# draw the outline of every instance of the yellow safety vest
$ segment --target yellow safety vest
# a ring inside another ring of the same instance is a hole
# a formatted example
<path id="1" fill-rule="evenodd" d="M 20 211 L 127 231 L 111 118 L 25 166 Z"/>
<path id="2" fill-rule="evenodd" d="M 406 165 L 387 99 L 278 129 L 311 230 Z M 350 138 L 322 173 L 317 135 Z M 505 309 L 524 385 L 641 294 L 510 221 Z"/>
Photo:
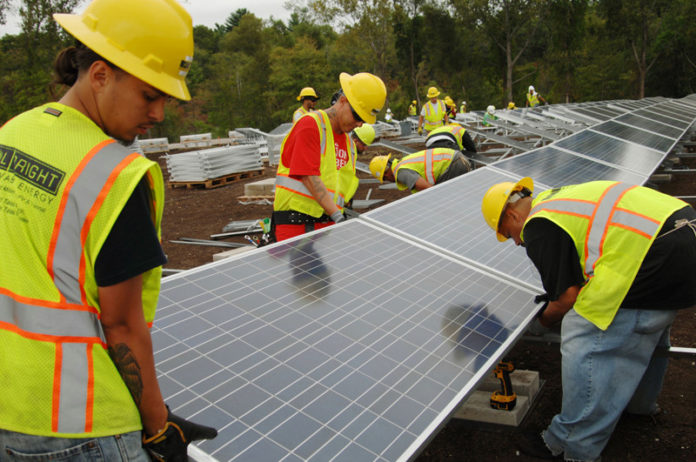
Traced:
<path id="1" fill-rule="evenodd" d="M 293 123 L 297 122 L 303 115 L 308 114 L 311 112 L 311 111 L 304 108 L 304 106 L 301 106 L 293 112 Z"/>
<path id="2" fill-rule="evenodd" d="M 527 96 L 527 100 L 529 104 L 530 107 L 534 107 L 539 104 L 539 100 L 536 93 L 532 94 L 528 92 L 526 96 Z"/>
<path id="3" fill-rule="evenodd" d="M 466 129 L 459 125 L 455 124 L 449 124 L 435 129 L 429 132 L 425 142 L 427 146 L 441 139 L 449 140 L 451 141 L 453 137 L 462 152 L 464 149 L 462 140 L 466 130 Z"/>
<path id="4" fill-rule="evenodd" d="M 146 175 L 151 188 L 153 221 L 159 234 L 163 207 L 163 182 L 159 166 L 116 142 L 79 111 L 58 103 L 52 103 L 33 109 L 9 121 L 0 131 L 0 200 L 5 206 L 0 215 L 0 227 L 3 236 L 0 255 L 0 369 L 5 378 L 0 381 L 0 428 L 28 434 L 58 437 L 97 437 L 140 430 L 140 415 L 131 395 L 108 354 L 100 319 L 100 308 L 94 265 L 100 250 L 119 214 L 141 179 Z M 144 274 L 143 306 L 146 322 L 151 323 L 154 317 L 162 271 L 159 267 Z"/>
<path id="5" fill-rule="evenodd" d="M 417 115 L 417 109 L 416 105 L 411 104 L 408 108 L 408 114 L 409 116 L 413 116 Z"/>
<path id="6" fill-rule="evenodd" d="M 325 111 L 319 110 L 308 114 L 316 121 L 320 139 L 321 160 L 320 165 L 320 174 L 322 181 L 328 190 L 333 196 L 333 201 L 341 211 L 346 201 L 346 197 L 352 188 L 355 176 L 355 149 L 349 135 L 345 134 L 349 160 L 340 170 L 336 170 L 336 162 L 335 143 L 329 118 Z M 274 211 L 296 211 L 318 218 L 323 214 L 324 210 L 301 181 L 291 178 L 289 167 L 284 164 L 282 155 L 286 142 L 295 128 L 293 127 L 281 144 L 281 154 L 276 179 L 276 188 L 274 202 Z M 353 195 L 357 186 L 353 191 Z"/>
<path id="7" fill-rule="evenodd" d="M 438 100 L 435 104 L 430 100 L 424 104 L 423 109 L 425 110 L 424 123 L 424 129 L 428 132 L 440 126 L 444 125 L 444 119 L 447 111 L 446 106 L 443 100 Z"/>
<path id="8" fill-rule="evenodd" d="M 525 225 L 535 218 L 546 218 L 564 229 L 573 240 L 586 281 L 579 293 L 574 306 L 575 311 L 602 330 L 607 330 L 632 284 L 647 252 L 666 219 L 674 212 L 686 206 L 685 202 L 644 187 L 609 181 L 596 181 L 542 192 L 532 203 L 532 208 Z"/>
<path id="9" fill-rule="evenodd" d="M 395 179 L 400 169 L 406 169 L 415 171 L 423 178 L 432 185 L 436 184 L 437 180 L 447 169 L 450 165 L 456 151 L 448 148 L 435 148 L 421 151 L 404 157 L 399 162 L 392 166 Z M 397 182 L 397 186 L 399 190 L 406 190 L 406 186 Z M 412 194 L 418 190 L 412 189 Z"/>
<path id="10" fill-rule="evenodd" d="M 359 179 L 356 175 L 357 147 L 352 137 L 348 136 L 349 163 L 343 167 L 339 173 L 339 182 L 343 183 L 339 186 L 339 191 L 344 191 L 344 199 L 345 203 L 349 203 L 354 196 L 359 186 Z"/>

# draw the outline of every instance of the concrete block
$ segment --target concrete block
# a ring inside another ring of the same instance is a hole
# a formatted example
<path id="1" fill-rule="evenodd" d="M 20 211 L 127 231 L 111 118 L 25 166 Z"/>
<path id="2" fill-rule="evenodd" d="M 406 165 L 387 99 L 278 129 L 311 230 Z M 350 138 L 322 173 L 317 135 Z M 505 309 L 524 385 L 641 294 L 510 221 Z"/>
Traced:
<path id="1" fill-rule="evenodd" d="M 454 414 L 454 418 L 511 426 L 518 426 L 526 415 L 540 388 L 539 371 L 515 370 L 510 375 L 513 390 L 517 396 L 516 406 L 512 411 L 495 409 L 490 406 L 490 399 L 492 391 L 500 391 L 501 387 L 499 379 L 495 378 L 492 373 L 481 381 L 477 390 L 473 392 L 467 400 Z"/>
<path id="2" fill-rule="evenodd" d="M 269 178 L 257 181 L 245 184 L 244 189 L 244 196 L 266 196 L 273 195 L 275 187 L 275 178 Z"/>
<path id="3" fill-rule="evenodd" d="M 218 261 L 229 257 L 235 255 L 249 251 L 255 249 L 256 247 L 249 245 L 249 246 L 234 248 L 226 251 L 213 254 L 212 261 Z"/>
<path id="4" fill-rule="evenodd" d="M 511 411 L 494 409 L 490 406 L 490 392 L 484 391 L 475 391 L 461 407 L 454 413 L 454 418 L 511 426 L 519 426 L 530 407 L 530 401 L 528 397 L 523 395 L 518 394 L 515 408 Z"/>

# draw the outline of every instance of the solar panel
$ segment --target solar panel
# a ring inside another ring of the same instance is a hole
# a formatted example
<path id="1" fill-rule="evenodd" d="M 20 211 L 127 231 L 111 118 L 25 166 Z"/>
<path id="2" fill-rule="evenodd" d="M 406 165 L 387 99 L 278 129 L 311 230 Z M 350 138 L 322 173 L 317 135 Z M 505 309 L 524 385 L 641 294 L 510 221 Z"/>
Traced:
<path id="1" fill-rule="evenodd" d="M 539 149 L 518 155 L 492 164 L 497 168 L 513 173 L 519 176 L 529 176 L 535 180 L 551 187 L 555 187 L 595 180 L 609 180 L 622 181 L 641 185 L 645 178 L 638 174 L 609 165 L 597 162 L 587 158 L 572 154 L 549 145 Z"/>
<path id="2" fill-rule="evenodd" d="M 621 167 L 632 170 L 641 174 L 650 175 L 662 160 L 662 154 L 651 149 L 614 138 L 589 130 L 585 130 L 556 142 L 554 146 L 608 162 Z"/>
<path id="3" fill-rule="evenodd" d="M 685 130 L 690 124 L 689 122 L 685 122 L 672 117 L 665 116 L 665 115 L 655 111 L 651 108 L 643 109 L 636 111 L 635 114 L 649 119 L 659 121 L 659 122 Z"/>
<path id="4" fill-rule="evenodd" d="M 232 258 L 164 279 L 152 336 L 160 384 L 166 401 L 174 411 L 218 428 L 217 439 L 200 442 L 198 448 L 218 460 L 243 461 L 389 461 L 410 459 L 521 334 L 536 308 L 532 300 L 534 293 L 359 221 L 353 221 L 254 251 L 241 258 Z"/>
<path id="5" fill-rule="evenodd" d="M 669 138 L 642 130 L 638 128 L 626 125 L 613 121 L 609 121 L 592 127 L 592 129 L 601 132 L 626 140 L 646 146 L 665 153 L 672 147 L 676 140 L 673 138 Z"/>
<path id="6" fill-rule="evenodd" d="M 507 181 L 517 181 L 520 177 L 487 168 L 480 168 L 464 175 L 361 215 L 362 219 L 369 220 L 392 231 L 403 234 L 412 240 L 438 247 L 442 252 L 465 258 L 473 264 L 488 268 L 536 287 L 542 287 L 538 273 L 521 247 L 517 248 L 509 243 L 502 246 L 485 222 L 481 213 L 481 203 L 486 190 L 497 183 Z M 536 190 L 540 191 L 547 188 L 542 184 L 536 184 Z"/>
<path id="7" fill-rule="evenodd" d="M 632 114 L 625 114 L 615 119 L 615 120 L 622 123 L 647 130 L 656 133 L 663 135 L 670 138 L 679 138 L 684 130 L 653 120 L 647 119 L 643 117 Z"/>
<path id="8" fill-rule="evenodd" d="M 654 106 L 650 108 L 653 111 L 667 116 L 678 120 L 686 122 L 690 120 L 692 116 L 684 113 L 684 112 L 679 110 L 675 105 L 669 104 L 664 104 L 662 105 Z"/>

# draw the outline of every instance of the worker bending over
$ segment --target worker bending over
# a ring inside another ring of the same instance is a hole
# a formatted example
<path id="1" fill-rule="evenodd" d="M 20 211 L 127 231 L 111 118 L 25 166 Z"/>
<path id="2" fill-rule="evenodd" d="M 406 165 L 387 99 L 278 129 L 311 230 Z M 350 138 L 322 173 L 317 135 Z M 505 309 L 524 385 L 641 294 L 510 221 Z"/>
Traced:
<path id="1" fill-rule="evenodd" d="M 311 87 L 304 87 L 301 91 L 297 98 L 297 100 L 301 102 L 301 106 L 294 111 L 293 116 L 293 123 L 297 122 L 302 116 L 311 112 L 315 109 L 315 105 L 319 98 L 315 90 Z"/>
<path id="2" fill-rule="evenodd" d="M 612 181 L 598 181 L 547 190 L 532 198 L 533 182 L 529 177 L 516 182 L 499 183 L 490 188 L 483 198 L 482 209 L 485 220 L 495 232 L 499 241 L 510 239 L 523 246 L 539 272 L 548 299 L 531 328 L 536 333 L 561 321 L 562 384 L 563 390 L 562 408 L 545 431 L 528 435 L 519 442 L 521 451 L 534 457 L 586 461 L 598 461 L 623 411 L 650 416 L 660 411 L 656 403 L 667 365 L 667 357 L 654 354 L 657 347 L 668 348 L 670 329 L 678 310 L 696 305 L 696 212 L 685 202 L 648 188 Z"/>
<path id="3" fill-rule="evenodd" d="M 417 131 L 420 136 L 423 131 L 423 127 L 427 133 L 428 132 L 440 126 L 449 124 L 446 105 L 444 101 L 437 98 L 440 93 L 436 87 L 430 87 L 427 93 L 427 98 L 430 98 L 422 107 L 419 119 Z"/>
<path id="4" fill-rule="evenodd" d="M 471 162 L 459 151 L 446 148 L 435 148 L 424 150 L 404 157 L 399 161 L 392 158 L 391 154 L 384 156 L 377 156 L 372 159 L 369 166 L 372 175 L 382 182 L 386 181 L 395 182 L 399 190 L 409 190 L 413 193 L 426 189 L 466 173 L 472 170 Z"/>
<path id="5" fill-rule="evenodd" d="M 163 178 L 159 166 L 126 146 L 163 119 L 168 97 L 191 100 L 185 81 L 194 53 L 192 19 L 175 0 L 93 0 L 81 15 L 55 14 L 54 19 L 77 40 L 75 45 L 61 51 L 55 62 L 56 82 L 70 87 L 59 102 L 47 103 L 14 117 L 0 129 L 0 151 L 14 168 L 5 170 L 3 185 L 0 189 L 2 242 L 0 248 L 0 370 L 3 376 L 0 397 L 0 453 L 4 460 L 149 460 L 149 455 L 166 460 L 185 460 L 189 441 L 217 436 L 215 429 L 198 425 L 172 414 L 164 403 L 156 373 L 149 327 L 154 319 L 165 256 L 160 244 L 164 196 Z"/>
<path id="6" fill-rule="evenodd" d="M 461 151 L 467 156 L 471 156 L 477 152 L 475 144 L 473 140 L 467 132 L 465 128 L 458 124 L 450 124 L 435 129 L 428 134 L 425 141 L 426 148 L 444 147 Z"/>
<path id="7" fill-rule="evenodd" d="M 313 112 L 296 122 L 281 145 L 280 161 L 277 172 L 272 227 L 277 241 L 282 240 L 333 224 L 344 220 L 343 208 L 346 201 L 346 194 L 356 185 L 354 148 L 349 133 L 366 122 L 373 125 L 386 100 L 386 88 L 380 77 L 367 73 L 349 74 L 341 72 L 340 79 L 341 89 L 332 106 L 327 109 Z"/>

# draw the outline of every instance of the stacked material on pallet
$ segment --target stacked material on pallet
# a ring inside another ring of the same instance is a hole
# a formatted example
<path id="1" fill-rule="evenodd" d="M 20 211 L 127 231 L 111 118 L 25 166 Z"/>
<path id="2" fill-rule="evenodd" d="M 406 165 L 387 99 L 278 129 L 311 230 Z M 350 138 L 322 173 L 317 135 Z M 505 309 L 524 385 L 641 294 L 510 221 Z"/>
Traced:
<path id="1" fill-rule="evenodd" d="M 225 176 L 237 173 L 264 169 L 257 147 L 253 145 L 236 145 L 195 151 L 165 156 L 167 167 L 171 182 L 189 182 L 202 181 Z"/>
<path id="2" fill-rule="evenodd" d="M 200 134 L 184 135 L 180 136 L 180 143 L 185 147 L 209 147 L 212 142 L 212 133 L 203 133 L 205 134 Z"/>
<path id="3" fill-rule="evenodd" d="M 143 153 L 148 153 L 163 152 L 168 150 L 169 146 L 168 139 L 166 138 L 154 138 L 150 139 L 139 139 L 138 143 Z"/>

